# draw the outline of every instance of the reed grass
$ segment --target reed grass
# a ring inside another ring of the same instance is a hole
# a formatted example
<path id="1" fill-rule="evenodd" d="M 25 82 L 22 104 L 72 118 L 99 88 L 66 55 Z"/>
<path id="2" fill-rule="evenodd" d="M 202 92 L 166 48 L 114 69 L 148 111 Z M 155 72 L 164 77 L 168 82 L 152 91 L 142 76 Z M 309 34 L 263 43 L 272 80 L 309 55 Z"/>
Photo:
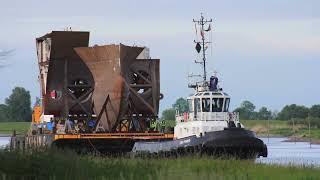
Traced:
<path id="1" fill-rule="evenodd" d="M 88 155 L 80 155 L 71 151 L 51 150 L 44 152 L 35 152 L 26 154 L 15 152 L 0 152 L 0 179 L 6 180 L 7 179 L 68 179 L 66 180 L 75 179 L 79 180 L 98 179 L 129 179 L 146 180 L 150 179 L 155 180 L 169 179 L 178 180 L 226 179 L 319 179 L 320 175 L 320 170 L 314 167 L 304 166 L 299 167 L 293 166 L 286 166 L 257 164 L 252 161 L 246 160 L 230 160 L 216 159 L 209 157 L 194 156 L 174 158 L 144 158 L 112 157 Z"/>

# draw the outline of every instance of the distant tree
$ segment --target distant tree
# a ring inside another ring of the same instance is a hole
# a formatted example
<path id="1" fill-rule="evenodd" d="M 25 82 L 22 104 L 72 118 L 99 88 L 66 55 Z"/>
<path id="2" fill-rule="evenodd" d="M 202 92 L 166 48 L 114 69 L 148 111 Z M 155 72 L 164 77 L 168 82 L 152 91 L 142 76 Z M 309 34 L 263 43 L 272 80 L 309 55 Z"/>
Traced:
<path id="1" fill-rule="evenodd" d="M 177 99 L 175 103 L 172 105 L 174 109 L 178 109 L 179 111 L 179 113 L 187 112 L 188 110 L 188 104 L 187 100 L 183 98 L 178 98 L 180 99 Z"/>
<path id="2" fill-rule="evenodd" d="M 0 104 L 0 122 L 7 121 L 9 120 L 7 116 L 7 106 L 4 104 Z"/>
<path id="3" fill-rule="evenodd" d="M 252 102 L 248 101 L 243 101 L 240 106 L 240 107 L 245 109 L 246 110 L 250 112 L 254 112 L 255 108 L 255 106 Z"/>
<path id="4" fill-rule="evenodd" d="M 32 112 L 31 107 L 30 92 L 21 87 L 16 87 L 12 90 L 12 94 L 7 98 L 6 98 L 5 102 L 7 106 L 7 115 L 11 122 L 12 121 L 31 121 L 31 114 Z"/>
<path id="5" fill-rule="evenodd" d="M 261 120 L 265 120 L 272 119 L 272 112 L 265 107 L 261 107 L 257 113 L 257 119 Z"/>
<path id="6" fill-rule="evenodd" d="M 254 113 L 255 108 L 254 104 L 252 102 L 248 101 L 243 101 L 240 106 L 240 107 L 237 108 L 233 111 L 235 112 L 239 112 L 239 118 L 242 119 L 250 120 L 255 119 L 257 115 L 255 111 Z"/>
<path id="7" fill-rule="evenodd" d="M 320 118 L 320 104 L 316 105 L 313 105 L 309 110 L 309 116 L 311 117 Z"/>
<path id="8" fill-rule="evenodd" d="M 292 105 L 287 105 L 280 111 L 278 115 L 278 119 L 283 120 L 289 120 L 293 118 L 298 118 L 303 119 L 307 118 L 309 113 L 309 109 L 307 107 L 294 104 L 290 104 Z"/>
<path id="9" fill-rule="evenodd" d="M 170 108 L 165 110 L 162 112 L 162 120 L 175 120 L 175 109 L 174 108 Z"/>
<path id="10" fill-rule="evenodd" d="M 38 97 L 37 96 L 34 104 L 34 106 L 41 106 L 41 99 Z"/>
<path id="11" fill-rule="evenodd" d="M 276 110 L 272 111 L 271 119 L 272 118 L 273 119 L 277 119 L 278 117 L 279 111 L 277 110 Z"/>

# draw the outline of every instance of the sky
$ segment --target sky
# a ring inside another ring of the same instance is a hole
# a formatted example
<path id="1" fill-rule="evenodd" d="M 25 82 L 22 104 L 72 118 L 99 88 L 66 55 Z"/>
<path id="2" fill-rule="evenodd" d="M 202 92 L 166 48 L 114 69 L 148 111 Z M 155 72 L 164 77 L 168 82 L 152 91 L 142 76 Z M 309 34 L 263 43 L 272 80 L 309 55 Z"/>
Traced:
<path id="1" fill-rule="evenodd" d="M 162 110 L 171 106 L 177 98 L 187 96 L 194 91 L 187 88 L 188 81 L 187 74 L 197 74 L 202 72 L 201 66 L 193 63 L 199 56 L 195 50 L 193 41 L 198 38 L 195 31 L 192 19 L 198 19 L 201 12 L 205 17 L 213 19 L 212 30 L 207 36 L 213 42 L 208 51 L 207 63 L 209 75 L 216 71 L 219 77 L 220 85 L 231 97 L 231 109 L 239 106 L 242 101 L 248 100 L 255 104 L 258 109 L 264 105 L 272 110 L 280 110 L 284 105 L 293 103 L 308 106 L 315 104 L 320 104 L 320 11 L 320 1 L 314 0 L 244 0 L 240 1 L 224 0 L 183 1 L 165 0 L 157 1 L 139 0 L 116 0 L 112 1 L 100 0 L 83 1 L 76 0 L 35 1 L 1 0 L 0 11 L 0 51 L 14 50 L 6 60 L 6 67 L 0 68 L 0 103 L 4 103 L 5 98 L 11 94 L 11 90 L 16 86 L 21 86 L 29 90 L 32 96 L 32 102 L 39 96 L 38 69 L 36 55 L 35 38 L 43 35 L 54 30 L 64 30 L 67 26 L 75 30 L 90 31 L 90 45 L 101 44 L 122 43 L 128 45 L 149 46 L 152 58 L 160 58 L 160 67 L 161 91 L 164 95 L 164 99 L 160 102 Z"/>

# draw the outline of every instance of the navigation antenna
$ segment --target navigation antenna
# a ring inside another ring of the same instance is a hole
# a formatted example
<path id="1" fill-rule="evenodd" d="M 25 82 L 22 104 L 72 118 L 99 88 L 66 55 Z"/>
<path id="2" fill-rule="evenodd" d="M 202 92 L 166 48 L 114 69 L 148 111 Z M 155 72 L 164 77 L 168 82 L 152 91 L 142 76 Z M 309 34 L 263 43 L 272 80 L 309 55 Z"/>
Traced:
<path id="1" fill-rule="evenodd" d="M 202 49 L 202 61 L 195 61 L 195 63 L 198 63 L 203 65 L 203 79 L 205 84 L 207 77 L 206 79 L 207 74 L 206 69 L 206 51 L 208 46 L 207 45 L 211 43 L 210 41 L 206 41 L 205 36 L 205 32 L 207 32 L 211 31 L 211 25 L 212 19 L 208 20 L 204 18 L 202 13 L 201 12 L 201 16 L 200 20 L 197 20 L 193 19 L 194 24 L 195 22 L 196 34 L 197 32 L 197 25 L 201 27 L 200 28 L 201 41 L 198 41 L 194 40 L 194 43 L 196 43 L 196 47 L 195 48 L 199 54 Z M 209 24 L 206 30 L 205 27 L 205 26 L 208 22 Z"/>

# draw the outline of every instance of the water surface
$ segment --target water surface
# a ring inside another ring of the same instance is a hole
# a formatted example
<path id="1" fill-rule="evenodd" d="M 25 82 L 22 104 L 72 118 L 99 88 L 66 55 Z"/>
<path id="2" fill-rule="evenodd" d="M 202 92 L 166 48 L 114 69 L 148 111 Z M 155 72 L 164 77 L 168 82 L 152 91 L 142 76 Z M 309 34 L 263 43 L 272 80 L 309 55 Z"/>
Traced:
<path id="1" fill-rule="evenodd" d="M 320 145 L 314 144 L 312 144 L 311 147 L 309 142 L 282 142 L 288 139 L 286 138 L 260 138 L 267 144 L 268 148 L 268 157 L 266 158 L 259 157 L 255 162 L 269 164 L 295 165 L 302 166 L 300 165 L 315 166 L 320 167 Z"/>
<path id="2" fill-rule="evenodd" d="M 0 149 L 5 147 L 5 146 L 9 144 L 10 140 L 10 137 L 1 137 L 0 135 Z"/>

